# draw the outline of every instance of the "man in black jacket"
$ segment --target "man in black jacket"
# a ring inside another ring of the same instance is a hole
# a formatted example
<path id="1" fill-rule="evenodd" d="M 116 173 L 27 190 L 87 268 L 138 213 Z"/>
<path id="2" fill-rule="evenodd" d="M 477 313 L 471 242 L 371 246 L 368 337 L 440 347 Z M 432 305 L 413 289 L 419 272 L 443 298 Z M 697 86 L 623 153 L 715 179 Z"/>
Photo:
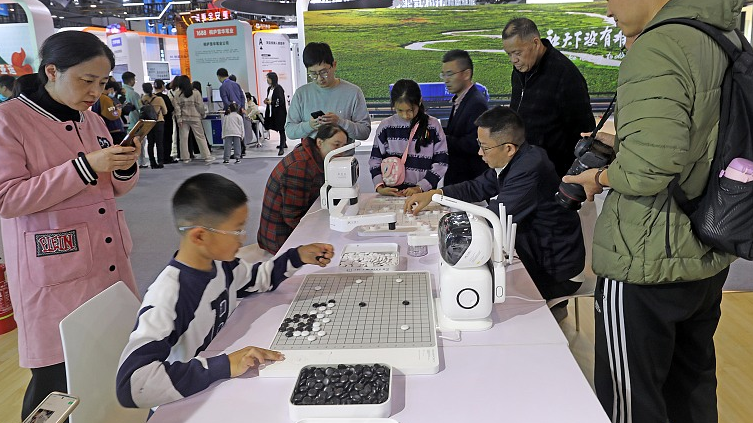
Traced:
<path id="1" fill-rule="evenodd" d="M 160 79 L 155 79 L 154 84 L 155 94 L 161 97 L 165 102 L 167 109 L 167 114 L 164 115 L 164 130 L 163 151 L 164 163 L 168 164 L 177 162 L 171 156 L 173 144 L 173 124 L 174 120 L 173 117 L 174 107 L 170 98 L 165 91 L 165 85 L 164 81 Z"/>
<path id="2" fill-rule="evenodd" d="M 545 149 L 559 176 L 564 176 L 575 159 L 574 148 L 582 133 L 591 131 L 596 127 L 591 107 L 587 84 L 584 78 L 576 66 L 546 39 L 542 39 L 535 23 L 527 18 L 516 18 L 507 23 L 502 33 L 504 51 L 507 52 L 514 67 L 512 74 L 512 95 L 510 107 L 518 113 L 525 123 L 527 142 Z"/>
<path id="3" fill-rule="evenodd" d="M 475 122 L 478 127 L 477 153 L 489 167 L 483 174 L 472 180 L 413 195 L 406 200 L 405 209 L 418 213 L 431 202 L 432 195 L 437 193 L 466 202 L 488 201 L 490 211 L 499 214 L 499 203 L 503 203 L 517 225 L 516 252 L 544 299 L 550 299 L 572 294 L 581 284 L 570 280 L 583 272 L 585 265 L 585 249 L 580 220 L 578 214 L 559 205 L 554 196 L 560 181 L 544 150 L 526 142 L 524 124 L 518 115 L 508 107 L 496 106 L 481 115 Z"/>
<path id="4" fill-rule="evenodd" d="M 477 128 L 474 122 L 488 107 L 486 98 L 478 89 L 472 79 L 473 75 L 473 63 L 468 53 L 463 50 L 451 50 L 443 55 L 442 71 L 440 77 L 445 83 L 447 91 L 454 94 L 452 110 L 445 131 L 447 142 L 449 157 L 448 169 L 444 177 L 444 186 L 473 179 L 483 173 L 488 168 L 477 154 L 476 132 Z"/>

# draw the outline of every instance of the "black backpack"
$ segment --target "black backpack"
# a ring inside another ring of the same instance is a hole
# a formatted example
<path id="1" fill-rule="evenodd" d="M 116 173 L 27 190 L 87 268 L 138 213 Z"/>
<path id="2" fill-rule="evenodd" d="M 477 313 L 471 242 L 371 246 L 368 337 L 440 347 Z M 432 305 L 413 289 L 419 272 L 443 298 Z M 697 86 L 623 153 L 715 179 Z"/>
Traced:
<path id="1" fill-rule="evenodd" d="M 668 187 L 680 207 L 690 219 L 694 234 L 704 243 L 720 251 L 730 253 L 748 260 L 753 259 L 753 181 L 745 183 L 722 177 L 722 173 L 734 158 L 753 160 L 753 48 L 740 32 L 735 30 L 743 48 L 739 48 L 717 28 L 693 19 L 678 18 L 666 20 L 648 28 L 645 32 L 665 24 L 681 24 L 696 28 L 707 34 L 719 44 L 729 58 L 729 64 L 723 80 L 720 104 L 720 118 L 718 138 L 707 184 L 703 192 L 699 197 L 689 200 L 678 184 L 678 175 Z"/>
<path id="2" fill-rule="evenodd" d="M 155 121 L 159 118 L 155 109 L 151 104 L 151 99 L 150 102 L 143 102 L 142 106 L 139 112 L 139 119 L 144 120 L 153 120 Z"/>

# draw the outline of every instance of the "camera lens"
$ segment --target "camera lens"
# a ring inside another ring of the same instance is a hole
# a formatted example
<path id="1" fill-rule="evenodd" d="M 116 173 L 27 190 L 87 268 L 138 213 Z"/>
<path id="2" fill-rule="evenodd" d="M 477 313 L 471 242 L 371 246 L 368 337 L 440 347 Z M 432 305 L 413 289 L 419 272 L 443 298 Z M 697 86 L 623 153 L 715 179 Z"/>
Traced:
<path id="1" fill-rule="evenodd" d="M 558 192 L 554 195 L 560 205 L 570 210 L 580 210 L 582 202 L 586 200 L 585 192 L 581 186 L 577 184 L 561 183 Z"/>

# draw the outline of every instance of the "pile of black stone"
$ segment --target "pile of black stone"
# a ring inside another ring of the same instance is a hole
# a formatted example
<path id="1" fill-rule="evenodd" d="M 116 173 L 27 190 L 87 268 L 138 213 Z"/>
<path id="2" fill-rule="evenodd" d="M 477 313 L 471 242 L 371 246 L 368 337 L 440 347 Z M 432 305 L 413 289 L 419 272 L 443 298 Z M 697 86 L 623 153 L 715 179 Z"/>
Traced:
<path id="1" fill-rule="evenodd" d="M 331 405 L 354 404 L 380 404 L 387 401 L 389 394 L 390 368 L 384 365 L 378 364 L 369 365 L 363 364 L 350 365 L 340 364 L 336 366 L 324 367 L 308 366 L 301 369 L 291 400 L 294 405 Z"/>

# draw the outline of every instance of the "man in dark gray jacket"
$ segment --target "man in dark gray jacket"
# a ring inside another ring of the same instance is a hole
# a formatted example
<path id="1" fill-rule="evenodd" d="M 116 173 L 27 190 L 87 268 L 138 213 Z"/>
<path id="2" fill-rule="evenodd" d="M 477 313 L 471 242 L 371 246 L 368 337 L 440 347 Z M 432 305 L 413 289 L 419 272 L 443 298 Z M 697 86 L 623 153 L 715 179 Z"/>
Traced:
<path id="1" fill-rule="evenodd" d="M 581 284 L 570 280 L 583 271 L 585 264 L 585 250 L 580 221 L 578 214 L 559 205 L 554 196 L 560 182 L 552 164 L 544 150 L 525 141 L 525 129 L 519 116 L 509 107 L 496 106 L 482 114 L 475 123 L 478 127 L 478 153 L 490 168 L 475 179 L 414 195 L 408 198 L 405 204 L 405 211 L 416 205 L 412 213 L 417 213 L 429 204 L 433 194 L 438 193 L 466 202 L 488 201 L 490 210 L 498 215 L 499 203 L 503 203 L 517 225 L 516 252 L 544 299 L 550 299 L 572 294 Z"/>

